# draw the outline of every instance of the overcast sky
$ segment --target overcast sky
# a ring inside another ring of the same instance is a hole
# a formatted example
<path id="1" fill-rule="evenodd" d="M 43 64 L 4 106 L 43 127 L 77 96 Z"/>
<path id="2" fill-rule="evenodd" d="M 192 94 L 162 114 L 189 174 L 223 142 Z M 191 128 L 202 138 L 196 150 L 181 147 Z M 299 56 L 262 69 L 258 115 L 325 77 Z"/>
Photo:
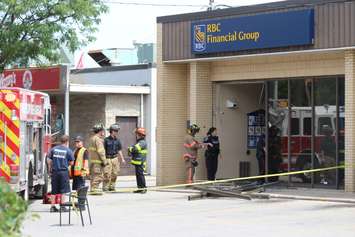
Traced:
<path id="1" fill-rule="evenodd" d="M 129 48 L 133 47 L 132 43 L 134 40 L 140 43 L 148 43 L 156 41 L 156 17 L 161 16 L 192 12 L 205 11 L 210 0 L 125 0 L 105 0 L 109 8 L 109 12 L 102 16 L 102 21 L 99 26 L 99 30 L 95 35 L 97 40 L 79 51 L 75 55 L 75 63 L 79 60 L 81 54 L 92 50 L 110 48 Z M 222 4 L 232 6 L 238 6 L 280 1 L 282 0 L 215 0 L 215 5 Z M 131 3 L 153 4 L 190 5 L 198 5 L 198 7 L 186 6 L 158 6 L 136 5 L 129 5 L 119 4 L 116 2 Z M 91 67 L 95 65 L 91 60 L 89 56 L 84 56 L 84 67 Z"/>

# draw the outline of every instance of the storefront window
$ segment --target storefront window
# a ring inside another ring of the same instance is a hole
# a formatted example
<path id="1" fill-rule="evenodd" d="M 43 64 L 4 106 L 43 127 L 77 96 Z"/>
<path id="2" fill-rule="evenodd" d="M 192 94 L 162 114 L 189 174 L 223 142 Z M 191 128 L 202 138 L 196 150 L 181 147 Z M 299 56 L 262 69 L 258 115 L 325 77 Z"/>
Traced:
<path id="1" fill-rule="evenodd" d="M 344 139 L 345 129 L 344 125 L 345 121 L 344 114 L 345 90 L 343 77 L 330 77 L 328 78 L 313 78 L 282 80 L 267 82 L 267 93 L 268 135 L 267 139 L 268 149 L 267 167 L 268 173 L 272 173 L 333 167 L 333 166 L 344 163 Z M 283 177 L 279 179 L 297 185 L 317 187 L 341 187 L 344 182 L 344 170 L 340 169 L 320 172 L 295 175 L 290 177 Z M 276 178 L 270 181 L 277 180 Z"/>
<path id="2" fill-rule="evenodd" d="M 312 128 L 312 116 L 311 97 L 312 81 L 308 79 L 297 79 L 293 80 L 290 80 L 290 96 L 291 124 L 291 131 L 302 127 L 302 133 L 300 132 L 295 134 L 291 132 L 290 143 L 290 151 L 291 167 L 290 171 L 294 171 L 311 169 L 312 165 L 312 146 L 311 142 Z M 301 174 L 292 176 L 290 180 L 295 183 L 304 183 L 309 184 L 311 181 L 311 174 Z M 292 123 L 293 120 L 297 120 L 301 122 L 297 124 Z"/>
<path id="3" fill-rule="evenodd" d="M 268 158 L 266 164 L 268 173 L 271 174 L 283 172 L 287 172 L 288 168 L 288 155 L 287 151 L 288 143 L 288 118 L 288 80 L 283 80 L 281 81 L 274 81 L 268 83 L 268 147 Z M 268 179 L 270 182 L 277 181 L 280 179 L 277 177 L 273 177 Z M 281 177 L 280 180 L 287 181 L 287 177 Z"/>
<path id="4" fill-rule="evenodd" d="M 327 168 L 335 166 L 337 157 L 336 152 L 337 145 L 336 144 L 336 123 L 334 123 L 334 118 L 336 121 L 337 115 L 337 111 L 336 82 L 337 82 L 336 78 L 320 78 L 314 80 L 314 104 L 316 133 L 314 138 L 315 144 L 315 152 L 316 156 L 314 160 L 315 168 Z M 336 170 L 329 170 L 324 172 L 314 173 L 314 181 L 315 185 L 335 186 L 336 182 Z"/>

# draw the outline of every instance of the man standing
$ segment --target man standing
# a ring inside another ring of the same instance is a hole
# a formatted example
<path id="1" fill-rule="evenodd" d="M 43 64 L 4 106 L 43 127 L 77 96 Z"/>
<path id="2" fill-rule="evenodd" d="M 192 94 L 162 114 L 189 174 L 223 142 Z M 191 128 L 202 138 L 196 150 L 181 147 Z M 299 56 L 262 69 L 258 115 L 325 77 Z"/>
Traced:
<path id="1" fill-rule="evenodd" d="M 143 193 L 143 194 L 147 192 L 146 187 L 146 183 L 144 175 L 144 171 L 147 153 L 147 144 L 145 140 L 146 134 L 145 129 L 143 128 L 137 128 L 135 131 L 136 136 L 137 140 L 137 143 L 128 148 L 129 155 L 132 157 L 131 164 L 135 166 L 136 180 L 138 188 L 139 189 L 133 192 L 135 193 Z"/>
<path id="2" fill-rule="evenodd" d="M 99 187 L 103 180 L 103 171 L 104 167 L 108 165 L 108 162 L 105 155 L 104 142 L 103 138 L 104 138 L 105 133 L 104 126 L 101 124 L 96 124 L 93 128 L 94 135 L 90 138 L 89 143 L 89 148 L 88 146 L 89 152 L 90 161 L 91 187 L 91 192 L 95 193 L 100 194 L 100 192 Z"/>
<path id="3" fill-rule="evenodd" d="M 80 188 L 85 186 L 85 177 L 89 175 L 89 166 L 88 164 L 89 154 L 83 143 L 83 139 L 80 135 L 75 138 L 75 146 L 76 148 L 74 152 L 74 164 L 71 168 L 71 177 L 73 177 L 72 191 L 73 190 L 77 190 Z"/>
<path id="4" fill-rule="evenodd" d="M 118 136 L 119 130 L 120 128 L 118 124 L 112 124 L 109 129 L 110 135 L 104 139 L 104 145 L 106 153 L 106 157 L 108 161 L 109 164 L 104 168 L 104 172 L 103 191 L 115 191 L 116 184 L 116 180 L 119 173 L 120 167 L 120 163 L 118 159 L 118 154 L 120 157 L 121 163 L 125 164 L 125 162 L 122 151 L 122 146 L 120 140 L 119 141 Z"/>
<path id="5" fill-rule="evenodd" d="M 52 212 L 58 212 L 58 210 L 55 206 L 55 201 L 59 199 L 62 204 L 64 201 L 64 194 L 69 193 L 70 191 L 69 172 L 68 167 L 73 164 L 74 159 L 72 151 L 68 148 L 69 144 L 69 138 L 67 135 L 63 135 L 60 139 L 61 144 L 54 147 L 50 150 L 48 156 L 48 161 L 47 159 L 48 165 L 49 175 L 51 176 L 52 196 L 52 206 L 50 210 Z M 62 211 L 66 211 L 64 208 Z"/>

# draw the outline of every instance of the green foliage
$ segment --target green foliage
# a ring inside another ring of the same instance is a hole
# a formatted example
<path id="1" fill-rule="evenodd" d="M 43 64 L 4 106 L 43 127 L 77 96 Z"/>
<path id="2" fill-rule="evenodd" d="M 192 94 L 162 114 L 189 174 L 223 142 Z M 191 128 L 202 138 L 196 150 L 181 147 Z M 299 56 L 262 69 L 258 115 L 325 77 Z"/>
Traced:
<path id="1" fill-rule="evenodd" d="M 0 0 L 0 73 L 5 66 L 15 62 L 25 64 L 31 59 L 37 60 L 42 57 L 52 61 L 58 60 L 59 53 L 58 49 L 64 45 L 74 52 L 77 49 L 94 40 L 93 33 L 97 30 L 97 26 L 100 22 L 100 15 L 108 10 L 108 9 L 101 0 Z"/>
<path id="2" fill-rule="evenodd" d="M 21 236 L 20 230 L 23 222 L 26 216 L 27 208 L 27 203 L 14 192 L 10 188 L 7 184 L 0 179 L 0 236 L 15 237 Z"/>

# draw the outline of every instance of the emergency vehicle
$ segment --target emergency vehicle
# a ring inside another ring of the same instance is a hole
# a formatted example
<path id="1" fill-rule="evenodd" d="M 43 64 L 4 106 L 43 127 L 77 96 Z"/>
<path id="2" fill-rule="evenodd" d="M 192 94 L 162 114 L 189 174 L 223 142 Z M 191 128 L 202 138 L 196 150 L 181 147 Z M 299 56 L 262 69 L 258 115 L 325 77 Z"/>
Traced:
<path id="1" fill-rule="evenodd" d="M 35 91 L 26 90 L 21 88 L 5 87 L 0 88 L 0 177 L 10 184 L 11 188 L 22 196 L 26 201 L 30 195 L 43 196 L 47 191 L 48 180 L 46 160 L 46 155 L 50 147 L 51 130 L 50 123 L 50 115 L 51 109 L 49 97 L 47 94 Z"/>
<path id="2" fill-rule="evenodd" d="M 311 155 L 312 157 L 312 111 L 311 107 L 292 107 L 291 114 L 291 127 L 290 131 L 291 135 L 291 152 L 290 150 L 291 158 L 291 171 L 311 169 L 312 165 Z M 323 106 L 315 106 L 315 124 L 314 128 L 315 136 L 314 145 L 315 151 L 314 164 L 314 168 L 319 168 L 322 164 L 320 157 L 320 147 L 322 139 L 324 136 L 324 128 L 326 127 L 332 129 L 333 133 L 332 137 L 335 143 L 336 121 L 336 106 L 330 106 L 327 105 Z M 282 113 L 284 116 L 281 123 L 282 152 L 283 162 L 281 166 L 282 171 L 287 172 L 288 168 L 288 114 L 286 110 Z M 344 113 L 345 115 L 344 107 L 340 106 L 339 109 L 339 160 L 344 161 Z M 310 174 L 303 174 L 298 176 L 304 182 L 310 182 Z"/>

